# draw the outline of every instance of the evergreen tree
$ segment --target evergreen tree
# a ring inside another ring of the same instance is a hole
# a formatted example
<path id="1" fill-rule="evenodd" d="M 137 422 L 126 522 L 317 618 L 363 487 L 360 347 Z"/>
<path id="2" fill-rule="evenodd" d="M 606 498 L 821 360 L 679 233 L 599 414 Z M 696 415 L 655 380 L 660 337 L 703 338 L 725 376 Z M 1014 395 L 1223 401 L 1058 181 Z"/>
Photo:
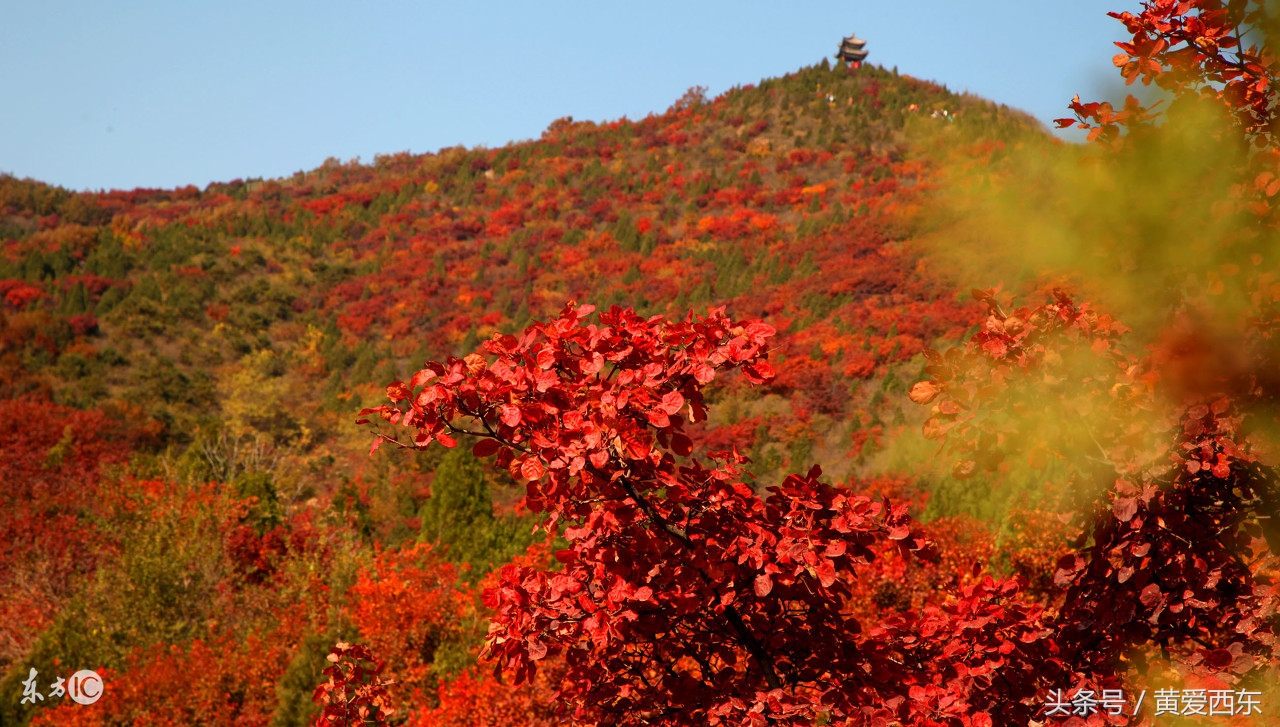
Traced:
<path id="1" fill-rule="evenodd" d="M 527 547 L 533 540 L 528 523 L 516 517 L 495 515 L 484 468 L 478 459 L 467 450 L 459 448 L 451 451 L 441 461 L 435 472 L 431 495 L 421 509 L 421 539 L 447 548 L 447 557 L 454 562 L 471 565 L 471 576 L 477 577 L 490 569 L 492 565 L 504 562 Z"/>
<path id="2" fill-rule="evenodd" d="M 87 312 L 90 308 L 88 295 L 83 283 L 78 282 L 72 286 L 63 300 L 61 308 L 64 313 L 75 315 Z"/>

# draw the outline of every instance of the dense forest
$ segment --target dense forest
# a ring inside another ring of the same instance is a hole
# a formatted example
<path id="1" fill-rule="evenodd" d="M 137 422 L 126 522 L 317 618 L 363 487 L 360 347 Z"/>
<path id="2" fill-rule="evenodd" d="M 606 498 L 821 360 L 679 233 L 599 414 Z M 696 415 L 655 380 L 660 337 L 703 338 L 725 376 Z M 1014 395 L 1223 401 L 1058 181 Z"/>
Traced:
<path id="1" fill-rule="evenodd" d="M 79 194 L 31 180 L 0 180 L 0 725 L 345 725 L 338 702 L 366 707 L 350 724 L 462 725 L 643 724 L 1150 724 L 1158 688 L 1276 706 L 1275 487 L 1265 443 L 1273 413 L 1274 223 L 1267 198 L 1280 190 L 1269 133 L 1269 107 L 1230 90 L 1238 78 L 1206 61 L 1233 52 L 1225 20 L 1213 56 L 1161 56 L 1205 3 L 1186 3 L 1125 20 L 1136 40 L 1118 66 L 1131 77 L 1181 69 L 1168 93 L 1226 100 L 1226 122 L 1174 105 L 1164 125 L 1138 106 L 1072 105 L 1094 145 L 1063 145 L 1023 113 L 876 66 L 822 63 L 709 98 L 698 88 L 643 120 L 555 121 L 537 141 L 326 165 L 288 178 Z M 84 668 L 103 675 L 102 700 L 83 706 L 49 693 L 52 682 Z M 1173 248 L 1161 241 L 1198 213 L 1230 220 Z M 1182 125 L 1217 140 L 1209 159 L 1187 155 Z M 1207 323 L 1216 315 L 1249 323 L 1239 339 Z M 1258 725 L 1259 713 L 1230 707 L 1226 719 Z M 1180 171 L 1161 176 L 1168 148 L 1179 151 Z M 1055 718 L 1053 689 L 1078 696 Z M 1139 210 L 1126 184 L 1159 201 Z"/>

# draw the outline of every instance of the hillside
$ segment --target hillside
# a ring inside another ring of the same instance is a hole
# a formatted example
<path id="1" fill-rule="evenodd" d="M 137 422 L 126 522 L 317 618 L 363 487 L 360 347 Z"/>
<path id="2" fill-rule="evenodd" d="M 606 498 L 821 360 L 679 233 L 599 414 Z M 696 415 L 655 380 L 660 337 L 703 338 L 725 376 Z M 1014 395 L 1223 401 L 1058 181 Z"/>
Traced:
<path id="1" fill-rule="evenodd" d="M 723 305 L 735 317 L 761 317 L 777 328 L 774 386 L 762 391 L 732 380 L 711 392 L 717 407 L 698 437 L 748 452 L 761 488 L 817 461 L 832 478 L 877 474 L 872 457 L 913 415 L 904 390 L 920 375 L 922 350 L 960 338 L 983 311 L 922 263 L 917 246 L 943 160 L 986 160 L 1044 133 L 1023 114 L 870 65 L 850 73 L 824 64 L 708 99 L 694 89 L 661 115 L 600 123 L 559 119 L 538 139 L 493 149 L 445 149 L 436 154 L 383 156 L 368 164 L 332 162 L 286 179 L 234 181 L 208 187 L 77 194 L 29 180 L 0 177 L 0 467 L 7 486 L 0 515 L 0 661 L 5 695 L 19 694 L 30 667 L 56 673 L 56 664 L 103 667 L 116 691 L 147 700 L 156 724 L 188 724 L 201 714 L 220 713 L 228 724 L 303 724 L 324 651 L 338 638 L 386 639 L 397 625 L 378 621 L 372 604 L 391 604 L 425 630 L 398 668 L 420 706 L 438 702 L 434 678 L 466 668 L 484 623 L 474 584 L 533 541 L 506 478 L 432 449 L 414 456 L 368 455 L 369 435 L 352 423 L 359 408 L 383 401 L 383 387 L 429 360 L 472 353 L 481 341 L 553 315 L 571 300 L 677 318 Z M 0 723 L 67 724 L 86 715 L 3 702 Z M 390 592 L 378 574 L 393 571 L 432 585 L 433 601 Z M 153 695 L 173 673 L 205 674 L 188 697 Z M 93 717 L 124 722 L 142 707 L 121 697 Z"/>

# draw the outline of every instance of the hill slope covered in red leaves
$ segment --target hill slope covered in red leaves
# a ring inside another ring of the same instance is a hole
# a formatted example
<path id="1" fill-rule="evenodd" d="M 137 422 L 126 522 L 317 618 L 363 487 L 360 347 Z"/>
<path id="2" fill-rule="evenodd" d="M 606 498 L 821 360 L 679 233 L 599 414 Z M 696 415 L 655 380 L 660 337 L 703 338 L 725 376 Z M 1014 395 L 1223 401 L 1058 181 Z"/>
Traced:
<path id="1" fill-rule="evenodd" d="M 402 717 L 414 724 L 475 724 L 477 705 L 489 705 L 492 724 L 550 723 L 553 672 L 514 692 L 472 668 L 487 616 L 479 596 L 492 567 L 512 559 L 545 557 L 504 477 L 458 455 L 368 456 L 368 437 L 352 423 L 359 408 L 383 401 L 383 387 L 433 359 L 470 353 L 485 339 L 552 316 L 571 300 L 672 317 L 724 305 L 733 317 L 761 317 L 778 329 L 770 355 L 778 380 L 764 392 L 733 381 L 712 390 L 713 416 L 695 435 L 748 454 L 761 487 L 817 461 L 838 478 L 867 473 L 870 459 L 912 416 L 904 392 L 921 370 L 923 349 L 960 338 L 983 312 L 926 264 L 914 240 L 942 223 L 929 213 L 944 160 L 983 163 L 1020 144 L 1043 144 L 1042 129 L 1023 114 L 870 65 L 853 73 L 824 64 L 708 99 L 694 89 L 665 112 L 637 120 L 554 122 L 539 139 L 501 147 L 380 156 L 371 164 L 332 162 L 292 177 L 176 189 L 73 193 L 29 180 L 0 177 L 0 468 L 5 484 L 0 526 L 0 724 L 305 724 L 326 651 L 339 639 L 367 642 L 397 676 Z M 108 694 L 94 710 L 52 703 L 16 704 L 31 668 L 49 682 L 84 667 L 107 674 Z M 942 583 L 905 585 L 902 562 L 889 558 L 867 585 L 863 607 L 902 605 Z M 1031 573 L 1056 546 L 1042 525 L 1017 525 L 1027 535 L 1007 561 Z M 990 536 L 975 525 L 941 527 L 970 554 L 991 551 Z M 899 479 L 873 486 L 925 498 Z M 177 674 L 188 676 L 184 692 L 170 691 Z"/>

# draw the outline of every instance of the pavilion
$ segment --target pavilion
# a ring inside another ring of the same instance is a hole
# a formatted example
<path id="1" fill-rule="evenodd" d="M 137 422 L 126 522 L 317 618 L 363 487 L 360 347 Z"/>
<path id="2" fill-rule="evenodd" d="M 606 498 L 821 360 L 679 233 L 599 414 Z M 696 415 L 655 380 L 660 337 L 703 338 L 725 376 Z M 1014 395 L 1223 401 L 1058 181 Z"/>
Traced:
<path id="1" fill-rule="evenodd" d="M 840 45 L 836 58 L 841 61 L 847 62 L 850 68 L 859 68 L 869 52 L 864 49 L 866 41 L 858 39 L 855 34 L 843 39 Z"/>

